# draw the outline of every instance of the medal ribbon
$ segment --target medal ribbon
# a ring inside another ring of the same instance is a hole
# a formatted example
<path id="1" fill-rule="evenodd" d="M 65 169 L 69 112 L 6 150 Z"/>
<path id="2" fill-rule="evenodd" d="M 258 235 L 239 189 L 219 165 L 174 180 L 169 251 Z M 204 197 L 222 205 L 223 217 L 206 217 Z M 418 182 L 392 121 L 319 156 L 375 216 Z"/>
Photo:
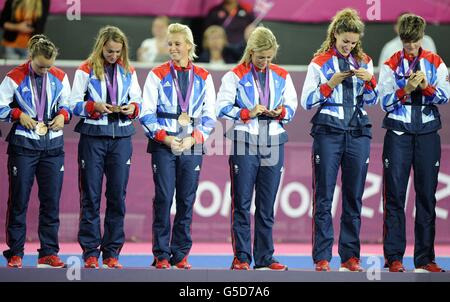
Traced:
<path id="1" fill-rule="evenodd" d="M 255 68 L 253 64 L 251 62 L 251 71 L 259 94 L 260 100 L 261 105 L 268 106 L 269 100 L 269 73 L 270 73 L 269 66 L 266 67 L 265 84 L 265 91 L 263 92 L 259 82 L 259 79 Z"/>
<path id="2" fill-rule="evenodd" d="M 117 71 L 115 64 L 113 67 L 114 72 L 113 73 L 113 83 L 111 84 L 108 73 L 106 67 L 104 70 L 105 74 L 105 78 L 106 84 L 109 94 L 111 102 L 112 105 L 115 106 L 117 105 L 117 79 L 116 75 Z"/>
<path id="3" fill-rule="evenodd" d="M 415 67 L 418 63 L 418 61 L 420 54 L 415 58 L 411 64 L 409 64 L 409 67 L 407 71 L 405 72 L 404 64 L 404 60 L 405 56 L 404 53 L 404 49 L 403 48 L 401 55 L 401 59 L 402 69 L 404 74 L 402 75 L 405 77 L 409 77 L 411 72 L 413 71 Z"/>
<path id="4" fill-rule="evenodd" d="M 354 67 L 355 69 L 359 69 L 360 67 L 360 66 L 357 61 L 350 52 L 348 58 L 347 58 L 340 53 L 336 48 L 335 46 L 334 48 L 335 52 L 338 57 L 343 59 L 348 62 L 348 64 Z"/>
<path id="5" fill-rule="evenodd" d="M 191 94 L 194 80 L 194 72 L 193 67 L 192 65 L 190 69 L 189 82 L 185 100 L 184 98 L 183 98 L 181 89 L 178 82 L 177 74 L 174 68 L 173 61 L 171 61 L 170 64 L 170 72 L 174 81 L 175 88 L 177 92 L 178 100 L 180 106 L 182 110 L 182 112 L 187 112 L 188 107 Z"/>
<path id="6" fill-rule="evenodd" d="M 36 109 L 38 120 L 38 122 L 42 122 L 44 121 L 44 117 L 46 98 L 46 92 L 47 74 L 43 74 L 43 78 L 41 90 L 41 96 L 39 97 L 38 95 L 36 79 L 36 75 L 32 68 L 30 63 L 29 67 L 30 71 L 30 75 L 32 83 L 32 88 L 33 90 Z"/>

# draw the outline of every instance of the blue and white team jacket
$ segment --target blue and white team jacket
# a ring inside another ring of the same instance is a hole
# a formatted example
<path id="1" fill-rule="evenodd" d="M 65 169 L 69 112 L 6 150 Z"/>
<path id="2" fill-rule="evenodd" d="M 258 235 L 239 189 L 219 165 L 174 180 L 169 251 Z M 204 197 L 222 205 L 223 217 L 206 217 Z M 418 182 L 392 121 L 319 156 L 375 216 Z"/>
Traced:
<path id="1" fill-rule="evenodd" d="M 106 82 L 104 78 L 100 80 L 96 76 L 92 67 L 87 60 L 78 69 L 75 73 L 70 102 L 70 105 L 74 115 L 81 117 L 80 121 L 76 126 L 75 131 L 83 134 L 94 136 L 123 137 L 131 136 L 135 133 L 135 129 L 133 125 L 133 119 L 137 118 L 141 109 L 141 89 L 138 82 L 135 70 L 131 67 L 128 74 L 119 60 L 115 65 L 118 89 L 117 90 L 117 105 L 121 106 L 134 103 L 136 109 L 132 115 L 126 116 L 122 114 L 100 114 L 94 110 L 94 102 L 103 103 L 107 103 L 108 99 Z"/>
<path id="2" fill-rule="evenodd" d="M 37 114 L 35 98 L 33 88 L 31 83 L 30 60 L 8 72 L 0 86 L 0 120 L 15 123 L 11 129 L 7 139 L 10 145 L 18 146 L 37 151 L 49 150 L 63 147 L 64 143 L 63 136 L 63 130 L 54 131 L 50 130 L 43 136 L 38 135 L 34 130 L 28 130 L 19 123 L 19 119 L 22 112 L 37 120 Z M 55 67 L 51 67 L 47 73 L 47 83 L 45 88 L 47 96 L 46 106 L 44 114 L 44 120 L 49 122 L 59 114 L 63 114 L 65 118 L 65 123 L 69 122 L 71 116 L 71 112 L 69 104 L 70 88 L 70 84 L 67 75 L 61 70 Z"/>
<path id="3" fill-rule="evenodd" d="M 365 82 L 355 76 L 351 77 L 352 85 L 351 100 L 344 100 L 344 88 L 342 83 L 331 89 L 327 83 L 335 73 L 342 71 L 339 64 L 339 58 L 333 48 L 326 52 L 315 57 L 313 59 L 309 65 L 303 88 L 301 100 L 302 107 L 309 110 L 316 106 L 321 106 L 316 114 L 311 121 L 314 125 L 324 125 L 343 130 L 347 130 L 358 129 L 370 124 L 367 113 L 363 108 L 364 104 L 372 105 L 377 103 L 378 99 L 378 92 L 375 77 L 372 77 L 371 82 Z M 365 54 L 362 62 L 358 62 L 361 68 L 366 69 L 369 73 L 373 74 L 373 66 L 372 59 Z M 350 117 L 344 114 L 351 114 L 354 119 L 350 125 L 346 124 Z M 351 110 L 345 110 L 346 105 L 354 108 Z M 350 70 L 355 68 L 350 65 Z M 357 114 L 354 117 L 355 109 Z M 345 93 L 346 97 L 350 94 Z"/>
<path id="4" fill-rule="evenodd" d="M 424 72 L 428 82 L 428 86 L 426 89 L 419 91 L 417 105 L 412 99 L 411 95 L 406 95 L 404 88 L 407 84 L 407 80 L 403 75 L 409 68 L 410 60 L 403 58 L 403 67 L 402 64 L 402 51 L 397 52 L 386 61 L 381 68 L 380 73 L 379 80 L 381 104 L 382 108 L 387 114 L 383 121 L 383 127 L 391 130 L 419 134 L 432 132 L 441 128 L 441 122 L 439 116 L 439 111 L 435 105 L 440 104 L 444 104 L 448 102 L 450 94 L 449 74 L 446 65 L 438 55 L 427 50 L 421 49 L 419 53 L 417 68 Z"/>
<path id="5" fill-rule="evenodd" d="M 295 114 L 298 105 L 297 96 L 291 77 L 286 70 L 274 64 L 268 65 L 269 75 L 270 95 L 269 100 L 268 109 L 272 110 L 282 105 L 282 114 L 277 118 L 268 120 L 268 131 L 264 130 L 264 137 L 260 137 L 261 133 L 260 127 L 267 128 L 267 123 L 258 123 L 263 117 L 250 118 L 249 113 L 259 103 L 259 93 L 252 74 L 250 64 L 241 63 L 223 76 L 221 86 L 218 93 L 216 111 L 217 116 L 229 120 L 234 120 L 233 133 L 228 132 L 226 136 L 235 141 L 243 141 L 252 144 L 258 144 L 262 143 L 262 139 L 267 140 L 263 143 L 274 144 L 281 144 L 287 141 L 288 137 L 283 125 L 291 121 Z M 242 137 L 240 133 L 246 134 Z M 277 140 L 273 139 L 277 136 Z"/>
<path id="6" fill-rule="evenodd" d="M 202 143 L 208 138 L 216 123 L 216 118 L 214 110 L 215 106 L 215 90 L 212 78 L 208 71 L 191 63 L 186 68 L 194 67 L 188 73 L 194 72 L 194 80 L 187 110 L 189 116 L 193 119 L 194 123 L 188 126 L 184 129 L 178 123 L 176 118 L 181 112 L 178 102 L 177 92 L 174 84 L 174 80 L 170 72 L 170 61 L 163 64 L 152 69 L 148 75 L 143 90 L 143 96 L 142 113 L 140 117 L 140 121 L 146 134 L 149 138 L 162 143 L 167 135 L 176 136 L 180 135 L 183 136 L 189 135 L 193 136 L 197 144 Z M 174 66 L 175 70 L 180 70 L 178 66 Z"/>

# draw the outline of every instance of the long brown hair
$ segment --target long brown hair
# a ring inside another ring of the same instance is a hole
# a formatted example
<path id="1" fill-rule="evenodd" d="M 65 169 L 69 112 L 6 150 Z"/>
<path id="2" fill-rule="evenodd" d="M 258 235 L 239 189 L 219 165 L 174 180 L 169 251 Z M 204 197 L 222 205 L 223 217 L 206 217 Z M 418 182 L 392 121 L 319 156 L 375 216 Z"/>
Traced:
<path id="1" fill-rule="evenodd" d="M 329 26 L 327 32 L 327 36 L 326 40 L 322 43 L 321 47 L 317 50 L 314 56 L 324 53 L 328 51 L 335 46 L 336 42 L 335 34 L 340 34 L 348 32 L 359 34 L 360 38 L 356 45 L 351 52 L 354 57 L 360 62 L 363 58 L 364 54 L 362 46 L 361 39 L 364 33 L 364 24 L 361 20 L 357 11 L 351 8 L 347 8 L 337 12 Z"/>
<path id="2" fill-rule="evenodd" d="M 98 79 L 103 79 L 104 73 L 104 65 L 103 48 L 105 44 L 109 41 L 113 41 L 117 43 L 121 43 L 123 45 L 120 57 L 119 59 L 125 70 L 128 74 L 130 71 L 130 67 L 128 54 L 129 52 L 128 40 L 124 33 L 117 27 L 108 25 L 100 29 L 96 39 L 96 41 L 92 51 L 88 59 L 89 64 L 93 67 L 94 73 Z"/>

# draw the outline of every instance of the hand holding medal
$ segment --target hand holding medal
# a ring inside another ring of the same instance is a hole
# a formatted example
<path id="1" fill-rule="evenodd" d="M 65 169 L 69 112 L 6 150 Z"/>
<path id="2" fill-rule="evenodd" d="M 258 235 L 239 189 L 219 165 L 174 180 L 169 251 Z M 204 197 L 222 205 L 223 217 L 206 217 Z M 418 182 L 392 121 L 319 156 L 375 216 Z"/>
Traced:
<path id="1" fill-rule="evenodd" d="M 359 68 L 359 69 L 352 70 L 353 74 L 357 76 L 356 77 L 366 82 L 369 82 L 372 78 L 372 74 L 370 74 L 367 70 L 363 68 Z"/>
<path id="2" fill-rule="evenodd" d="M 105 103 L 102 103 L 94 102 L 94 110 L 102 114 L 107 113 L 105 114 L 109 114 L 113 113 L 112 109 L 113 105 Z"/>
<path id="3" fill-rule="evenodd" d="M 416 90 L 419 85 L 423 80 L 423 76 L 419 74 L 415 73 L 412 73 L 407 81 L 407 83 L 404 89 L 407 94 L 411 94 L 414 90 Z"/>
<path id="4" fill-rule="evenodd" d="M 135 111 L 135 105 L 133 104 L 128 104 L 126 105 L 120 106 L 120 107 L 118 106 L 120 110 L 119 112 L 122 114 L 126 115 L 130 115 L 134 113 Z"/>
<path id="5" fill-rule="evenodd" d="M 417 77 L 418 75 L 418 80 L 420 80 L 420 81 L 419 85 L 418 85 L 421 90 L 426 89 L 428 85 L 428 82 L 425 73 L 422 71 L 420 70 L 416 72 Z"/>
<path id="6" fill-rule="evenodd" d="M 275 118 L 279 116 L 282 112 L 282 107 L 281 105 L 279 106 L 275 109 L 271 110 L 267 110 L 264 114 L 270 117 Z"/>
<path id="7" fill-rule="evenodd" d="M 50 130 L 54 131 L 58 131 L 62 129 L 63 129 L 64 125 L 64 115 L 60 114 L 58 114 L 48 125 Z"/>
<path id="8" fill-rule="evenodd" d="M 249 116 L 250 114 L 250 118 L 253 118 L 265 113 L 268 112 L 268 109 L 263 105 L 258 104 L 250 111 Z"/>
<path id="9" fill-rule="evenodd" d="M 30 130 L 34 130 L 37 124 L 37 122 L 30 117 L 30 116 L 23 112 L 20 115 L 19 121 L 21 125 Z"/>

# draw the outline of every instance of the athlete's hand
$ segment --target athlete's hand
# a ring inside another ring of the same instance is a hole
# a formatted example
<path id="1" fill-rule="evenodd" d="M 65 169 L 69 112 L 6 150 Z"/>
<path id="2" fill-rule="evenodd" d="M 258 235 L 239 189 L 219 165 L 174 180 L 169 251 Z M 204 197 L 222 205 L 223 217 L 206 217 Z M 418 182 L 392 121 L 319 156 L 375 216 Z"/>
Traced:
<path id="1" fill-rule="evenodd" d="M 250 118 L 253 118 L 262 114 L 268 111 L 266 107 L 262 105 L 258 104 L 250 111 L 249 116 L 250 114 Z"/>
<path id="2" fill-rule="evenodd" d="M 353 70 L 356 77 L 366 82 L 369 82 L 372 78 L 373 75 L 369 73 L 366 69 L 362 68 L 358 68 L 360 69 Z"/>
<path id="3" fill-rule="evenodd" d="M 36 128 L 37 122 L 30 117 L 30 116 L 23 112 L 20 115 L 19 120 L 20 124 L 26 128 L 30 130 L 32 130 Z"/>
<path id="4" fill-rule="evenodd" d="M 404 89 L 407 94 L 411 94 L 418 86 L 423 79 L 423 76 L 416 74 L 418 73 L 413 73 L 409 78 L 406 85 Z"/>
<path id="5" fill-rule="evenodd" d="M 428 84 L 428 83 L 425 73 L 422 71 L 417 71 L 416 73 L 419 78 L 417 78 L 419 79 L 417 80 L 422 79 L 419 84 L 419 88 L 423 90 L 427 88 Z"/>
<path id="6" fill-rule="evenodd" d="M 343 80 L 344 80 L 348 77 L 352 76 L 354 74 L 352 70 L 351 72 L 350 70 L 348 71 L 340 72 L 336 72 L 327 83 L 330 87 L 330 88 L 334 89 L 337 85 L 341 84 Z"/>
<path id="7" fill-rule="evenodd" d="M 121 113 L 125 115 L 130 115 L 134 113 L 135 109 L 135 105 L 133 104 L 129 104 L 121 106 Z"/>
<path id="8" fill-rule="evenodd" d="M 54 131 L 58 131 L 64 128 L 64 123 L 65 119 L 63 114 L 59 114 L 48 124 L 50 129 Z"/>
<path id="9" fill-rule="evenodd" d="M 105 103 L 100 103 L 94 102 L 94 110 L 102 114 L 107 113 L 107 114 L 111 114 L 112 112 L 112 105 Z"/>

